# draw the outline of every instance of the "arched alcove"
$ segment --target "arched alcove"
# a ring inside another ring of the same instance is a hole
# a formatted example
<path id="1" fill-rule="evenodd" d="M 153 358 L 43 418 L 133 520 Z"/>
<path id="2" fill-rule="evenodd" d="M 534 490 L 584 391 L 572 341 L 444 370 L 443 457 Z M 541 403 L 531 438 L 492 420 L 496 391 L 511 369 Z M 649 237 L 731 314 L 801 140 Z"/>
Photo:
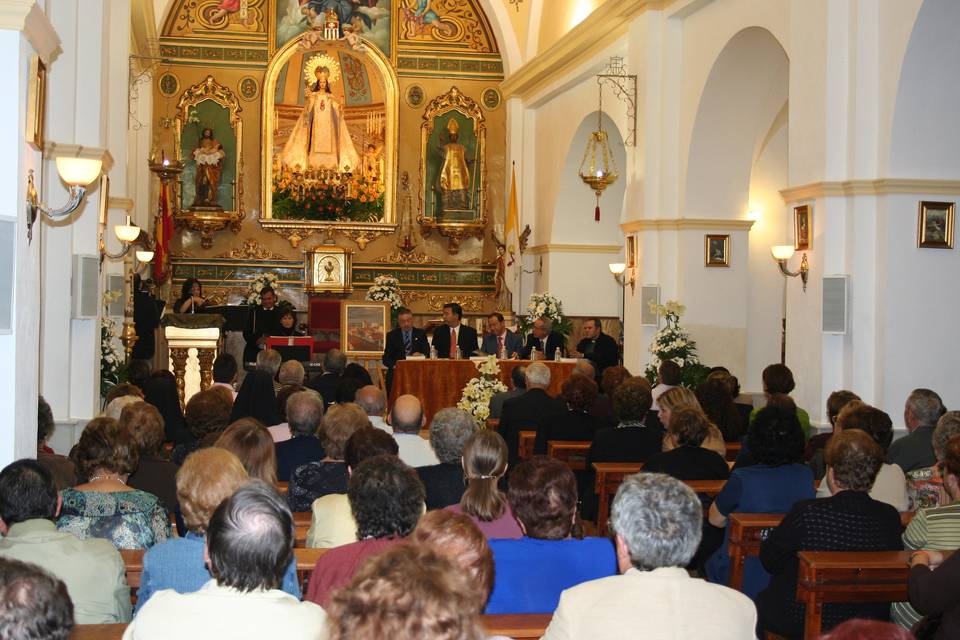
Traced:
<path id="1" fill-rule="evenodd" d="M 777 115 L 788 100 L 789 61 L 782 46 L 768 30 L 758 27 L 749 27 L 737 33 L 722 50 L 712 68 L 700 100 L 690 143 L 682 208 L 685 216 L 696 218 L 740 218 L 747 211 L 751 171 L 759 149 Z"/>
<path id="2" fill-rule="evenodd" d="M 956 38 L 956 25 L 960 23 L 960 3 L 953 0 L 925 0 L 913 28 L 902 66 L 896 101 L 891 139 L 890 166 L 890 177 L 953 179 L 960 177 L 960 156 L 956 153 L 960 145 L 960 120 L 957 116 L 957 106 L 960 102 L 960 38 Z"/>
<path id="3" fill-rule="evenodd" d="M 602 117 L 602 127 L 607 134 L 614 161 L 621 175 L 615 182 L 604 191 L 600 200 L 601 218 L 598 223 L 594 219 L 596 196 L 580 178 L 578 173 L 588 141 L 598 125 L 596 110 L 582 120 L 573 137 L 563 163 L 560 184 L 554 209 L 550 242 L 554 244 L 619 244 L 623 241 L 620 227 L 626 183 L 625 173 L 626 155 L 622 137 L 615 123 L 604 113 Z"/>

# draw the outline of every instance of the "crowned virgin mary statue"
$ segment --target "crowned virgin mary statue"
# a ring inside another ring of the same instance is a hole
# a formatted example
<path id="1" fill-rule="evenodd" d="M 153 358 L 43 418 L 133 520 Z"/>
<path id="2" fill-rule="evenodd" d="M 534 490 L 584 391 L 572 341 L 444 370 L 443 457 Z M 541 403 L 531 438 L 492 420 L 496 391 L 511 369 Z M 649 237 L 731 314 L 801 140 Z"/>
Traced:
<path id="1" fill-rule="evenodd" d="M 315 56 L 306 66 L 305 104 L 280 155 L 281 164 L 290 170 L 301 171 L 321 169 L 344 171 L 348 169 L 355 171 L 360 167 L 360 158 L 354 146 L 346 124 L 343 104 L 333 92 L 331 86 L 339 74 L 339 65 L 329 56 Z"/>

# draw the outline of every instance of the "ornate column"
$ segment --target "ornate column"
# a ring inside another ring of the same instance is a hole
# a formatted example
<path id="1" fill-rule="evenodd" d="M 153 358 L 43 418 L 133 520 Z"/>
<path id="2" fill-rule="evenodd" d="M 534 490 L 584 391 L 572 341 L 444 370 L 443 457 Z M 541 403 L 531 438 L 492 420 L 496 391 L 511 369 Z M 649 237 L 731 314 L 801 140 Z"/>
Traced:
<path id="1" fill-rule="evenodd" d="M 189 348 L 185 347 L 175 347 L 170 349 L 170 354 L 173 367 L 173 372 L 176 380 L 176 384 L 181 405 L 185 405 L 186 372 L 186 368 L 189 352 Z"/>
<path id="2" fill-rule="evenodd" d="M 202 391 L 210 388 L 213 383 L 213 370 L 212 372 L 213 363 L 217 353 L 216 349 L 210 348 L 198 348 L 197 358 L 198 357 L 200 372 L 200 390 Z"/>

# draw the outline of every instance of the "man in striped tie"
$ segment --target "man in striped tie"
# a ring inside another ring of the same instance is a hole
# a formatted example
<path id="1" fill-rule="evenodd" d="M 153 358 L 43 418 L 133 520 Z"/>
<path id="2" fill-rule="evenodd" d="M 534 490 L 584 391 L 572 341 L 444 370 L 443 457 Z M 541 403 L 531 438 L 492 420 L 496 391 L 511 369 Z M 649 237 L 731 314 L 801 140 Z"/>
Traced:
<path id="1" fill-rule="evenodd" d="M 388 392 L 392 384 L 393 369 L 397 361 L 402 360 L 411 354 L 418 353 L 425 356 L 429 354 L 429 346 L 426 334 L 424 330 L 413 326 L 413 314 L 410 309 L 403 307 L 398 310 L 397 327 L 387 333 L 385 349 L 382 357 L 382 361 L 387 370 L 386 380 Z"/>

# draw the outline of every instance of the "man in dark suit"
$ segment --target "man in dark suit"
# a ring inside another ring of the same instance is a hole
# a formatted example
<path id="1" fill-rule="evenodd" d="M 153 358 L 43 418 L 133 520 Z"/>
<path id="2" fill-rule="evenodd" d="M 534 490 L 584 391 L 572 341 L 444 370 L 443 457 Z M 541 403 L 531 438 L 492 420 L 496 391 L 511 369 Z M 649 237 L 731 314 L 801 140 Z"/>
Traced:
<path id="1" fill-rule="evenodd" d="M 530 359 L 532 351 L 535 347 L 541 355 L 540 357 L 550 360 L 554 359 L 556 350 L 560 349 L 562 354 L 565 344 L 565 338 L 559 333 L 552 331 L 552 321 L 548 318 L 542 317 L 535 320 L 532 331 L 528 336 L 521 355 L 522 359 Z"/>
<path id="2" fill-rule="evenodd" d="M 577 345 L 576 350 L 580 356 L 592 362 L 596 370 L 596 379 L 600 379 L 605 368 L 617 365 L 619 361 L 619 351 L 616 341 L 610 336 L 603 333 L 599 318 L 594 317 L 586 320 L 583 325 L 583 337 Z"/>
<path id="3" fill-rule="evenodd" d="M 468 325 L 461 324 L 462 316 L 462 307 L 456 303 L 448 303 L 443 306 L 443 320 L 445 324 L 434 330 L 433 339 L 433 347 L 437 350 L 438 358 L 456 358 L 455 348 L 459 345 L 462 358 L 468 358 L 478 349 L 477 334 L 476 330 Z"/>
<path id="4" fill-rule="evenodd" d="M 528 366 L 525 373 L 527 391 L 518 397 L 510 399 L 504 402 L 499 428 L 499 432 L 505 439 L 508 449 L 508 461 L 512 467 L 518 460 L 519 434 L 521 430 L 536 430 L 540 421 L 548 421 L 566 410 L 563 402 L 548 395 L 546 390 L 549 386 L 551 376 L 550 369 L 543 363 L 535 362 Z"/>
<path id="5" fill-rule="evenodd" d="M 243 356 L 244 362 L 255 362 L 259 351 L 265 347 L 266 338 L 276 334 L 280 326 L 280 311 L 276 308 L 277 296 L 271 287 L 265 287 L 260 293 L 261 303 L 250 310 L 243 334 L 246 344 Z"/>
<path id="6" fill-rule="evenodd" d="M 487 326 L 489 333 L 485 334 L 482 342 L 481 351 L 486 354 L 499 356 L 501 351 L 505 351 L 507 357 L 516 357 L 523 349 L 522 338 L 506 328 L 503 315 L 497 311 L 487 317 Z"/>
<path id="7" fill-rule="evenodd" d="M 382 358 L 382 362 L 387 369 L 386 378 L 386 384 L 388 393 L 392 386 L 393 369 L 397 361 L 406 359 L 409 355 L 417 353 L 429 356 L 429 346 L 425 331 L 413 326 L 413 312 L 407 308 L 401 307 L 398 312 L 397 327 L 387 333 L 385 349 Z"/>
<path id="8" fill-rule="evenodd" d="M 323 371 L 320 376 L 315 377 L 306 382 L 305 386 L 318 392 L 323 397 L 325 410 L 335 399 L 337 386 L 341 378 L 347 362 L 346 356 L 338 349 L 331 349 L 324 355 L 323 366 Z"/>

